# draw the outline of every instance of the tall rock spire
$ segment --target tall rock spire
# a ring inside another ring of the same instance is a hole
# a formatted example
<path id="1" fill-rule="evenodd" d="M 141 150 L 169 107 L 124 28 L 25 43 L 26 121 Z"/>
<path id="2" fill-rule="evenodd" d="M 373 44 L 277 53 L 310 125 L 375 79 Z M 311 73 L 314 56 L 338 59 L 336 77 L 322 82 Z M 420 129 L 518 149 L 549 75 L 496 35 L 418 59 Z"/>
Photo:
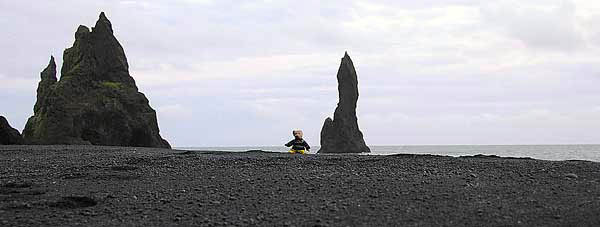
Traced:
<path id="1" fill-rule="evenodd" d="M 143 94 L 139 92 L 134 80 L 129 73 L 127 59 L 122 47 L 114 35 L 112 25 L 104 13 L 101 13 L 98 20 L 92 30 L 82 25 L 76 29 L 74 45 L 64 51 L 60 81 L 56 81 L 56 66 L 52 57 L 49 65 L 42 73 L 42 79 L 38 88 L 38 99 L 34 108 L 34 115 L 29 119 L 23 132 L 26 142 L 30 144 L 81 144 L 148 147 L 170 147 L 169 143 L 160 136 L 155 110 L 150 107 L 148 99 Z"/>
<path id="2" fill-rule="evenodd" d="M 53 83 L 57 81 L 56 73 L 56 65 L 54 56 L 51 56 L 48 65 L 41 73 L 41 80 L 44 81 L 52 82 Z"/>
<path id="3" fill-rule="evenodd" d="M 72 47 L 65 50 L 61 77 L 79 77 L 83 76 L 94 77 L 89 79 L 107 81 L 120 82 L 125 86 L 136 87 L 135 81 L 129 74 L 129 68 L 125 52 L 113 33 L 112 25 L 104 13 L 101 13 L 95 27 L 93 27 L 91 33 L 88 27 L 80 25 L 75 34 L 75 41 Z"/>
<path id="4" fill-rule="evenodd" d="M 111 23 L 106 16 L 104 12 L 100 12 L 102 13 L 99 16 L 99 18 L 94 27 L 94 31 L 101 32 L 105 32 L 111 34 L 113 34 L 112 25 Z"/>
<path id="5" fill-rule="evenodd" d="M 358 89 L 358 83 L 357 74 L 350 56 L 346 52 L 342 60 L 337 74 L 339 98 L 338 106 L 335 110 L 333 119 L 328 117 L 325 121 L 321 133 L 321 149 L 317 152 L 322 153 L 359 153 L 370 152 L 363 138 L 363 135 L 358 126 L 356 113 L 357 101 L 359 96 Z"/>
<path id="6" fill-rule="evenodd" d="M 47 67 L 40 73 L 41 80 L 38 84 L 37 95 L 37 100 L 34 106 L 34 112 L 39 110 L 40 106 L 44 103 L 46 98 L 51 90 L 53 85 L 57 82 L 56 71 L 56 65 L 55 60 L 53 56 L 51 56 L 50 60 Z"/>

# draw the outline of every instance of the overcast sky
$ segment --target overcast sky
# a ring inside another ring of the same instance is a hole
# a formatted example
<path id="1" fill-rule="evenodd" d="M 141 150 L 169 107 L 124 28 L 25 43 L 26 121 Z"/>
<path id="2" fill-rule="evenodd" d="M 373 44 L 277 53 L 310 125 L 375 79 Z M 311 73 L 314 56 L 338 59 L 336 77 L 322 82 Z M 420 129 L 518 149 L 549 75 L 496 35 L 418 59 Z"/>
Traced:
<path id="1" fill-rule="evenodd" d="M 253 1 L 227 0 L 83 1 L 79 0 L 29 1 L 0 0 L 0 115 L 6 116 L 14 127 L 22 130 L 28 117 L 32 115 L 39 74 L 53 54 L 62 65 L 62 51 L 73 44 L 75 30 L 79 24 L 93 26 L 102 10 L 111 21 L 117 38 L 123 46 L 129 61 L 130 72 L 157 112 L 162 136 L 176 146 L 279 145 L 291 139 L 291 129 L 302 128 L 309 143 L 317 146 L 324 118 L 333 114 L 338 99 L 336 73 L 344 51 L 348 51 L 357 69 L 360 93 L 358 109 L 359 125 L 369 145 L 440 144 L 543 144 L 600 143 L 600 0 L 511 0 L 507 1 L 435 0 L 339 0 L 335 1 L 305 0 L 301 1 L 273 0 Z"/>

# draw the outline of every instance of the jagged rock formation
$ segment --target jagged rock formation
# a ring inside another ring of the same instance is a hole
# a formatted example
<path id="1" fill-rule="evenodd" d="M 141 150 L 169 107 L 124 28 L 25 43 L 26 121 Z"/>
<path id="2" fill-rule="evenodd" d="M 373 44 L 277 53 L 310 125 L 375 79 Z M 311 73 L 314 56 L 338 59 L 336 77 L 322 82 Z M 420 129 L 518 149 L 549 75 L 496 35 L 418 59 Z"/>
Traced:
<path id="1" fill-rule="evenodd" d="M 38 86 L 37 102 L 34 107 L 34 115 L 29 119 L 23 132 L 25 140 L 28 144 L 81 144 L 170 148 L 169 143 L 160 137 L 155 110 L 151 108 L 147 99 L 138 89 L 133 78 L 129 75 L 128 64 L 123 48 L 113 34 L 111 23 L 102 12 L 92 32 L 86 26 L 80 25 L 75 34 L 75 41 L 72 47 L 64 51 L 63 62 L 60 80 L 56 79 L 56 64 L 52 56 L 49 65 L 41 72 L 41 81 Z"/>
<path id="2" fill-rule="evenodd" d="M 24 142 L 23 138 L 19 132 L 19 131 L 11 127 L 9 123 L 5 117 L 4 116 L 0 116 L 0 145 L 19 145 L 24 144 Z"/>
<path id="3" fill-rule="evenodd" d="M 337 74 L 339 97 L 339 103 L 335 110 L 333 119 L 328 117 L 325 121 L 321 133 L 321 147 L 318 153 L 358 153 L 371 152 L 365 143 L 362 132 L 359 130 L 356 113 L 357 101 L 359 96 L 358 89 L 358 84 L 357 75 L 352 61 L 346 51 L 344 58 L 342 58 L 340 67 Z"/>

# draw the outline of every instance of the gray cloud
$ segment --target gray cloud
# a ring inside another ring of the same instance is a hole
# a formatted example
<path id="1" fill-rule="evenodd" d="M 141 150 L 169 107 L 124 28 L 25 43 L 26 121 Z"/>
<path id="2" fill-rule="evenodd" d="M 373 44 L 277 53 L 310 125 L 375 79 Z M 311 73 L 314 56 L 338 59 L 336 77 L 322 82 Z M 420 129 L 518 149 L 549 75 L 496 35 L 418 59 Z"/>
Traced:
<path id="1" fill-rule="evenodd" d="M 578 30 L 575 16 L 576 10 L 576 5 L 570 1 L 544 1 L 545 5 L 535 4 L 528 7 L 526 2 L 523 7 L 518 7 L 519 4 L 512 1 L 500 1 L 488 5 L 482 8 L 482 12 L 485 18 L 491 22 L 504 28 L 509 35 L 523 42 L 527 47 L 555 50 L 562 50 L 571 51 L 577 48 L 581 48 L 585 46 L 585 41 L 581 32 Z"/>

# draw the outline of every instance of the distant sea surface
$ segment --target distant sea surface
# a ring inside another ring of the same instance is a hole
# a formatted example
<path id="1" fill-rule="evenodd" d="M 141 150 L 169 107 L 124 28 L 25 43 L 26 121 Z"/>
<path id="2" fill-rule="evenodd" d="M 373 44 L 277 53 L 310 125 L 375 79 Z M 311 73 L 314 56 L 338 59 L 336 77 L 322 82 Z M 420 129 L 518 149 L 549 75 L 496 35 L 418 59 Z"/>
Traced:
<path id="1" fill-rule="evenodd" d="M 405 146 L 370 146 L 372 152 L 367 155 L 415 154 L 431 154 L 436 155 L 459 156 L 483 154 L 486 155 L 495 155 L 505 157 L 529 157 L 537 159 L 550 160 L 586 160 L 600 162 L 600 145 L 409 145 Z M 260 150 L 278 152 L 287 152 L 289 148 L 282 146 L 246 146 L 242 147 L 179 147 L 175 149 L 192 150 L 210 150 L 240 152 L 251 150 Z M 310 153 L 317 153 L 319 146 L 312 148 Z"/>

